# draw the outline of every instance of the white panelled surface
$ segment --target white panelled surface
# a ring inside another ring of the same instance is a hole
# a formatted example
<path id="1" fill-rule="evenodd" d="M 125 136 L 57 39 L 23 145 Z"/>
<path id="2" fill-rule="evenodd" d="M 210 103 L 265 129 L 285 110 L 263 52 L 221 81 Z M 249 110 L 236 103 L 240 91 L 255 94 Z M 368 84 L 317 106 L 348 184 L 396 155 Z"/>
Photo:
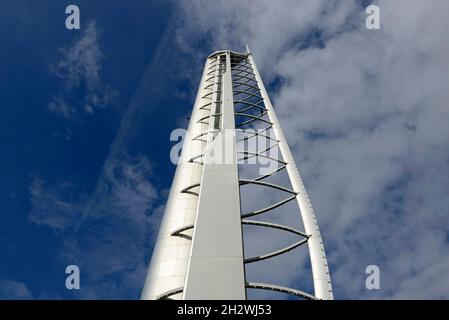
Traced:
<path id="1" fill-rule="evenodd" d="M 204 158 L 204 168 L 201 183 L 197 216 L 194 231 L 192 249 L 184 293 L 184 299 L 246 299 L 246 294 L 244 272 L 240 205 L 238 171 L 235 137 L 234 112 L 230 57 L 229 53 L 217 56 L 221 58 L 220 69 L 214 98 L 215 112 L 211 117 L 210 130 L 219 130 L 218 135 L 209 135 L 209 148 Z M 230 161 L 224 161 L 227 155 Z"/>
<path id="2" fill-rule="evenodd" d="M 177 167 L 152 257 L 151 262 L 141 297 L 143 299 L 161 299 L 165 293 L 179 292 L 170 297 L 174 299 L 180 299 L 183 293 L 177 289 L 184 287 L 191 246 L 192 229 L 188 229 L 177 234 L 175 232 L 191 225 L 195 222 L 197 210 L 198 196 L 193 193 L 198 192 L 198 186 L 184 192 L 182 191 L 189 187 L 200 183 L 203 169 L 199 161 L 190 161 L 193 157 L 202 154 L 206 144 L 201 137 L 193 139 L 208 130 L 208 123 L 200 119 L 210 116 L 211 95 L 214 78 L 213 74 L 216 68 L 212 65 L 212 60 L 208 59 L 205 66 L 188 128 L 189 135 L 184 141 L 180 162 Z"/>

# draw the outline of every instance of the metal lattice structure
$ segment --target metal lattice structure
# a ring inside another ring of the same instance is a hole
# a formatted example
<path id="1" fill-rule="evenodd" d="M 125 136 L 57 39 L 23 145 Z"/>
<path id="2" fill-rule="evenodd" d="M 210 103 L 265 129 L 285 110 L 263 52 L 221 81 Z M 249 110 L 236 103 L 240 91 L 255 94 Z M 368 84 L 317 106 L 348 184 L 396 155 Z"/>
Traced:
<path id="1" fill-rule="evenodd" d="M 289 294 L 306 299 L 333 299 L 330 277 L 325 252 L 314 212 L 291 153 L 251 53 L 247 52 L 216 51 L 207 58 L 188 129 L 189 136 L 184 140 L 181 158 L 177 168 L 142 294 L 142 299 L 247 299 L 247 289 L 269 290 Z M 245 273 L 245 265 L 277 257 L 301 246 L 308 246 L 315 294 L 279 285 L 247 281 Z M 244 252 L 242 226 L 252 226 L 277 230 L 293 235 L 298 239 L 283 248 L 259 255 L 247 257 Z M 284 198 L 260 209 L 242 212 L 241 205 L 242 187 L 257 186 L 284 193 Z M 297 210 L 302 219 L 303 231 L 291 226 L 258 219 L 273 210 L 296 201 Z M 248 179 L 240 178 L 241 164 L 257 157 L 276 163 L 275 169 Z M 252 139 L 266 139 L 266 148 L 254 150 L 243 147 Z M 268 178 L 286 171 L 289 181 L 288 185 L 269 182 Z M 219 162 L 213 157 L 224 151 L 225 155 Z M 275 157 L 269 152 L 279 150 Z"/>

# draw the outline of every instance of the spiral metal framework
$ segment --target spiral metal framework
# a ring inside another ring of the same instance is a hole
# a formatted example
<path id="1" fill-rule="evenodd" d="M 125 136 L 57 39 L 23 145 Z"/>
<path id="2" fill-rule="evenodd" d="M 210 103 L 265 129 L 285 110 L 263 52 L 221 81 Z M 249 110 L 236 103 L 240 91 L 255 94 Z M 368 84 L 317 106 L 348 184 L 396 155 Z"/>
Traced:
<path id="1" fill-rule="evenodd" d="M 188 129 L 189 136 L 184 141 L 181 158 L 177 168 L 142 294 L 142 299 L 246 299 L 247 288 L 280 292 L 306 299 L 333 299 L 330 277 L 325 253 L 317 222 L 304 186 L 252 56 L 248 49 L 245 54 L 231 51 L 216 51 L 207 58 Z M 314 294 L 278 285 L 248 281 L 245 275 L 245 265 L 273 258 L 304 245 L 308 245 L 314 288 Z M 256 256 L 245 256 L 243 248 L 244 235 L 242 229 L 244 225 L 273 229 L 294 235 L 298 240 L 282 248 Z M 242 193 L 241 188 L 251 186 L 267 188 L 284 194 L 284 198 L 263 208 L 243 213 L 240 206 Z M 305 230 L 299 230 L 293 227 L 263 220 L 262 215 L 295 200 Z M 273 170 L 248 179 L 240 178 L 241 163 L 252 158 L 263 158 L 277 164 Z M 255 151 L 241 148 L 248 140 L 261 138 L 267 141 L 266 148 Z M 284 185 L 268 182 L 268 178 L 285 171 L 291 183 Z M 225 162 L 210 161 L 216 151 L 224 149 L 230 156 Z M 276 158 L 269 152 L 275 148 L 280 151 Z M 239 139 L 236 130 L 244 134 Z M 255 221 L 252 217 L 262 218 Z"/>

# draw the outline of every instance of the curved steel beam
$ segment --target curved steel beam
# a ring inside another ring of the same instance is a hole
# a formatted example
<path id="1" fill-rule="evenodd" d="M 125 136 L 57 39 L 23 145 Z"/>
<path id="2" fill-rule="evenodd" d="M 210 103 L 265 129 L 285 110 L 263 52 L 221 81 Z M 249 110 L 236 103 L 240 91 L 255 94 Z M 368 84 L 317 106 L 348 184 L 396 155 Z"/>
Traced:
<path id="1" fill-rule="evenodd" d="M 193 224 L 189 224 L 189 225 L 184 226 L 177 229 L 170 234 L 173 236 L 175 236 L 184 231 L 189 230 L 194 228 L 194 225 Z"/>
<path id="2" fill-rule="evenodd" d="M 230 70 L 233 72 L 233 75 L 237 75 L 241 73 L 253 74 L 252 70 L 251 69 L 246 67 L 247 66 L 243 66 L 243 68 L 239 67 L 235 67 Z"/>
<path id="3" fill-rule="evenodd" d="M 264 208 L 244 214 L 240 217 L 245 218 L 246 218 L 262 214 L 263 213 L 267 212 L 283 205 L 284 204 L 289 202 L 295 199 L 297 195 L 293 195 L 274 204 Z"/>
<path id="4" fill-rule="evenodd" d="M 192 240 L 192 236 L 190 235 L 183 234 L 181 233 L 187 230 L 189 230 L 194 228 L 193 224 L 189 225 L 187 225 L 179 228 L 172 232 L 170 235 L 173 236 L 184 238 L 188 240 Z"/>
<path id="5" fill-rule="evenodd" d="M 278 292 L 285 293 L 303 298 L 309 300 L 319 300 L 318 298 L 312 295 L 299 290 L 294 289 L 287 287 L 276 285 L 264 283 L 248 282 L 246 284 L 247 289 L 248 288 L 255 289 L 268 290 Z"/>
<path id="6" fill-rule="evenodd" d="M 283 225 L 269 222 L 253 220 L 249 220 L 243 219 L 241 224 L 260 226 L 270 228 L 277 229 L 291 233 L 301 236 L 305 238 L 309 238 L 310 236 L 303 232 L 293 228 Z"/>
<path id="7" fill-rule="evenodd" d="M 212 83 L 203 88 L 204 89 L 213 90 L 213 88 L 212 89 L 208 87 L 213 87 L 214 86 L 214 83 Z"/>
<path id="8" fill-rule="evenodd" d="M 168 291 L 156 297 L 156 300 L 168 300 L 170 296 L 172 296 L 176 294 L 184 292 L 183 291 L 183 287 L 179 287 Z"/>
<path id="9" fill-rule="evenodd" d="M 239 182 L 241 186 L 245 185 L 246 184 L 257 184 L 263 186 L 272 188 L 287 192 L 288 193 L 296 195 L 298 194 L 297 192 L 279 185 L 277 184 L 260 181 L 251 180 L 245 179 L 239 179 Z"/>
<path id="10" fill-rule="evenodd" d="M 286 168 L 286 165 L 283 165 L 281 166 L 269 173 L 264 175 L 261 175 L 257 177 L 253 180 L 258 181 L 259 181 L 271 176 L 280 171 Z"/>
<path id="11" fill-rule="evenodd" d="M 246 64 L 241 64 L 241 63 L 236 66 L 235 63 L 233 68 L 232 63 L 231 61 L 231 69 L 232 71 L 237 70 L 241 71 L 241 69 L 243 69 L 250 70 L 252 73 L 252 68 Z"/>
<path id="12" fill-rule="evenodd" d="M 264 99 L 259 95 L 257 95 L 253 93 L 247 91 L 241 90 L 234 90 L 234 95 L 235 93 L 242 94 L 247 94 L 261 99 L 262 100 Z"/>
<path id="13" fill-rule="evenodd" d="M 192 189 L 196 187 L 200 186 L 200 183 L 195 183 L 197 184 L 193 184 L 181 190 L 180 192 L 183 193 L 193 194 L 194 195 L 199 196 L 199 193 L 194 192 L 190 191 Z"/>
<path id="14" fill-rule="evenodd" d="M 295 195 L 299 194 L 293 190 L 289 189 L 279 185 L 265 182 L 261 181 L 250 180 L 246 179 L 239 179 L 239 181 L 240 185 L 253 184 L 255 184 L 269 187 L 283 191 Z"/>
<path id="15" fill-rule="evenodd" d="M 264 260 L 277 256 L 290 251 L 306 243 L 307 243 L 308 239 L 304 239 L 297 241 L 290 245 L 264 255 L 257 256 L 245 259 L 243 263 L 247 264 Z"/>
<path id="16" fill-rule="evenodd" d="M 236 81 L 241 80 L 243 78 L 248 80 L 249 81 L 247 82 L 252 81 L 257 85 L 257 81 L 253 78 L 251 78 L 244 76 L 237 76 L 237 79 L 234 79 L 233 77 L 233 84 Z"/>
<path id="17" fill-rule="evenodd" d="M 245 113 L 250 110 L 255 109 L 253 108 L 258 108 L 263 111 L 267 112 L 268 110 L 266 108 L 258 106 L 252 105 L 254 106 L 250 106 L 245 108 L 241 110 L 238 110 L 238 112 Z M 244 100 L 241 101 L 244 102 Z"/>
<path id="18" fill-rule="evenodd" d="M 236 124 L 236 127 L 240 127 L 253 122 L 256 121 L 261 121 L 268 124 L 272 125 L 273 124 L 269 121 L 261 118 L 267 114 L 267 113 L 265 110 L 263 113 L 258 116 L 257 117 L 251 114 L 244 113 L 238 112 L 236 112 L 233 114 L 250 118 L 252 118 L 248 120 L 238 124 Z"/>
<path id="19" fill-rule="evenodd" d="M 206 131 L 201 133 L 193 138 L 192 139 L 192 140 L 196 140 L 204 142 L 208 142 L 207 140 L 201 139 L 199 139 L 205 135 L 213 133 L 216 133 L 220 131 L 218 130 L 208 130 Z"/>
<path id="20" fill-rule="evenodd" d="M 238 70 L 238 72 L 235 72 L 231 75 L 234 77 L 240 77 L 243 72 L 244 76 L 252 76 L 253 74 L 253 73 L 243 70 Z M 233 71 L 236 70 L 235 68 Z"/>
<path id="21" fill-rule="evenodd" d="M 279 145 L 279 142 L 277 142 L 272 145 L 271 145 L 265 149 L 257 153 L 260 154 L 265 153 L 275 147 Z M 252 155 L 251 155 L 243 158 L 243 160 L 249 159 L 254 157 L 258 155 L 256 154 Z M 261 179 L 257 179 L 255 180 L 259 180 Z"/>
<path id="22" fill-rule="evenodd" d="M 209 98 L 209 96 L 213 94 L 213 92 L 209 92 L 211 93 L 208 93 L 201 97 L 202 98 Z"/>
<path id="23" fill-rule="evenodd" d="M 200 158 L 204 157 L 204 154 L 200 154 L 200 155 L 195 156 L 188 160 L 190 161 L 187 162 L 196 163 L 203 165 L 203 162 L 199 161 L 201 162 L 193 161 L 199 158 Z"/>
<path id="24" fill-rule="evenodd" d="M 210 111 L 210 109 L 206 109 L 205 107 L 212 105 L 212 102 L 208 102 L 210 103 L 207 103 L 199 108 L 199 109 L 203 110 L 207 110 Z"/>
<path id="25" fill-rule="evenodd" d="M 261 136 L 274 141 L 279 142 L 281 141 L 277 139 L 273 139 L 272 137 L 262 134 L 262 132 L 264 132 L 272 128 L 272 125 L 268 126 L 268 127 L 261 130 L 258 130 L 256 133 L 254 130 L 250 136 L 247 136 L 241 139 L 237 140 L 237 142 L 248 140 L 256 136 Z M 246 130 L 241 130 L 244 132 L 250 131 L 248 129 Z"/>
<path id="26" fill-rule="evenodd" d="M 237 151 L 238 153 L 250 155 L 254 155 L 258 156 L 263 157 L 270 160 L 277 161 L 277 162 L 282 164 L 285 165 L 288 163 L 282 160 L 271 157 L 270 157 L 267 155 L 265 155 L 257 153 L 246 151 Z M 254 181 L 252 180 L 247 180 L 250 181 Z"/>
<path id="27" fill-rule="evenodd" d="M 245 100 L 235 100 L 234 103 L 235 104 L 241 103 L 244 104 L 251 106 L 260 108 L 266 110 L 265 108 L 259 105 L 262 101 L 263 104 L 263 100 L 261 100 L 256 103 L 249 102 Z M 242 109 L 241 111 L 243 111 Z"/>
<path id="28" fill-rule="evenodd" d="M 257 86 L 251 85 L 247 83 L 243 83 L 238 81 L 233 81 L 234 84 L 238 84 L 237 86 L 233 86 L 233 88 L 236 88 L 244 85 L 250 87 L 254 89 L 256 89 L 260 91 L 260 90 Z"/>

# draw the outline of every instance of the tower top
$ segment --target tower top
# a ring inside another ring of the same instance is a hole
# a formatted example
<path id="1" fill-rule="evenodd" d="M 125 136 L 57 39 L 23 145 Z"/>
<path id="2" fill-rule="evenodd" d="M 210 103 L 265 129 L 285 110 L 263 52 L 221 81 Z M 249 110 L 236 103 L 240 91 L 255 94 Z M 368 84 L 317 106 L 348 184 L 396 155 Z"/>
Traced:
<path id="1" fill-rule="evenodd" d="M 208 59 L 212 58 L 218 55 L 223 54 L 230 53 L 234 55 L 245 57 L 247 57 L 249 52 L 247 53 L 242 53 L 230 50 L 217 50 L 208 56 Z"/>

